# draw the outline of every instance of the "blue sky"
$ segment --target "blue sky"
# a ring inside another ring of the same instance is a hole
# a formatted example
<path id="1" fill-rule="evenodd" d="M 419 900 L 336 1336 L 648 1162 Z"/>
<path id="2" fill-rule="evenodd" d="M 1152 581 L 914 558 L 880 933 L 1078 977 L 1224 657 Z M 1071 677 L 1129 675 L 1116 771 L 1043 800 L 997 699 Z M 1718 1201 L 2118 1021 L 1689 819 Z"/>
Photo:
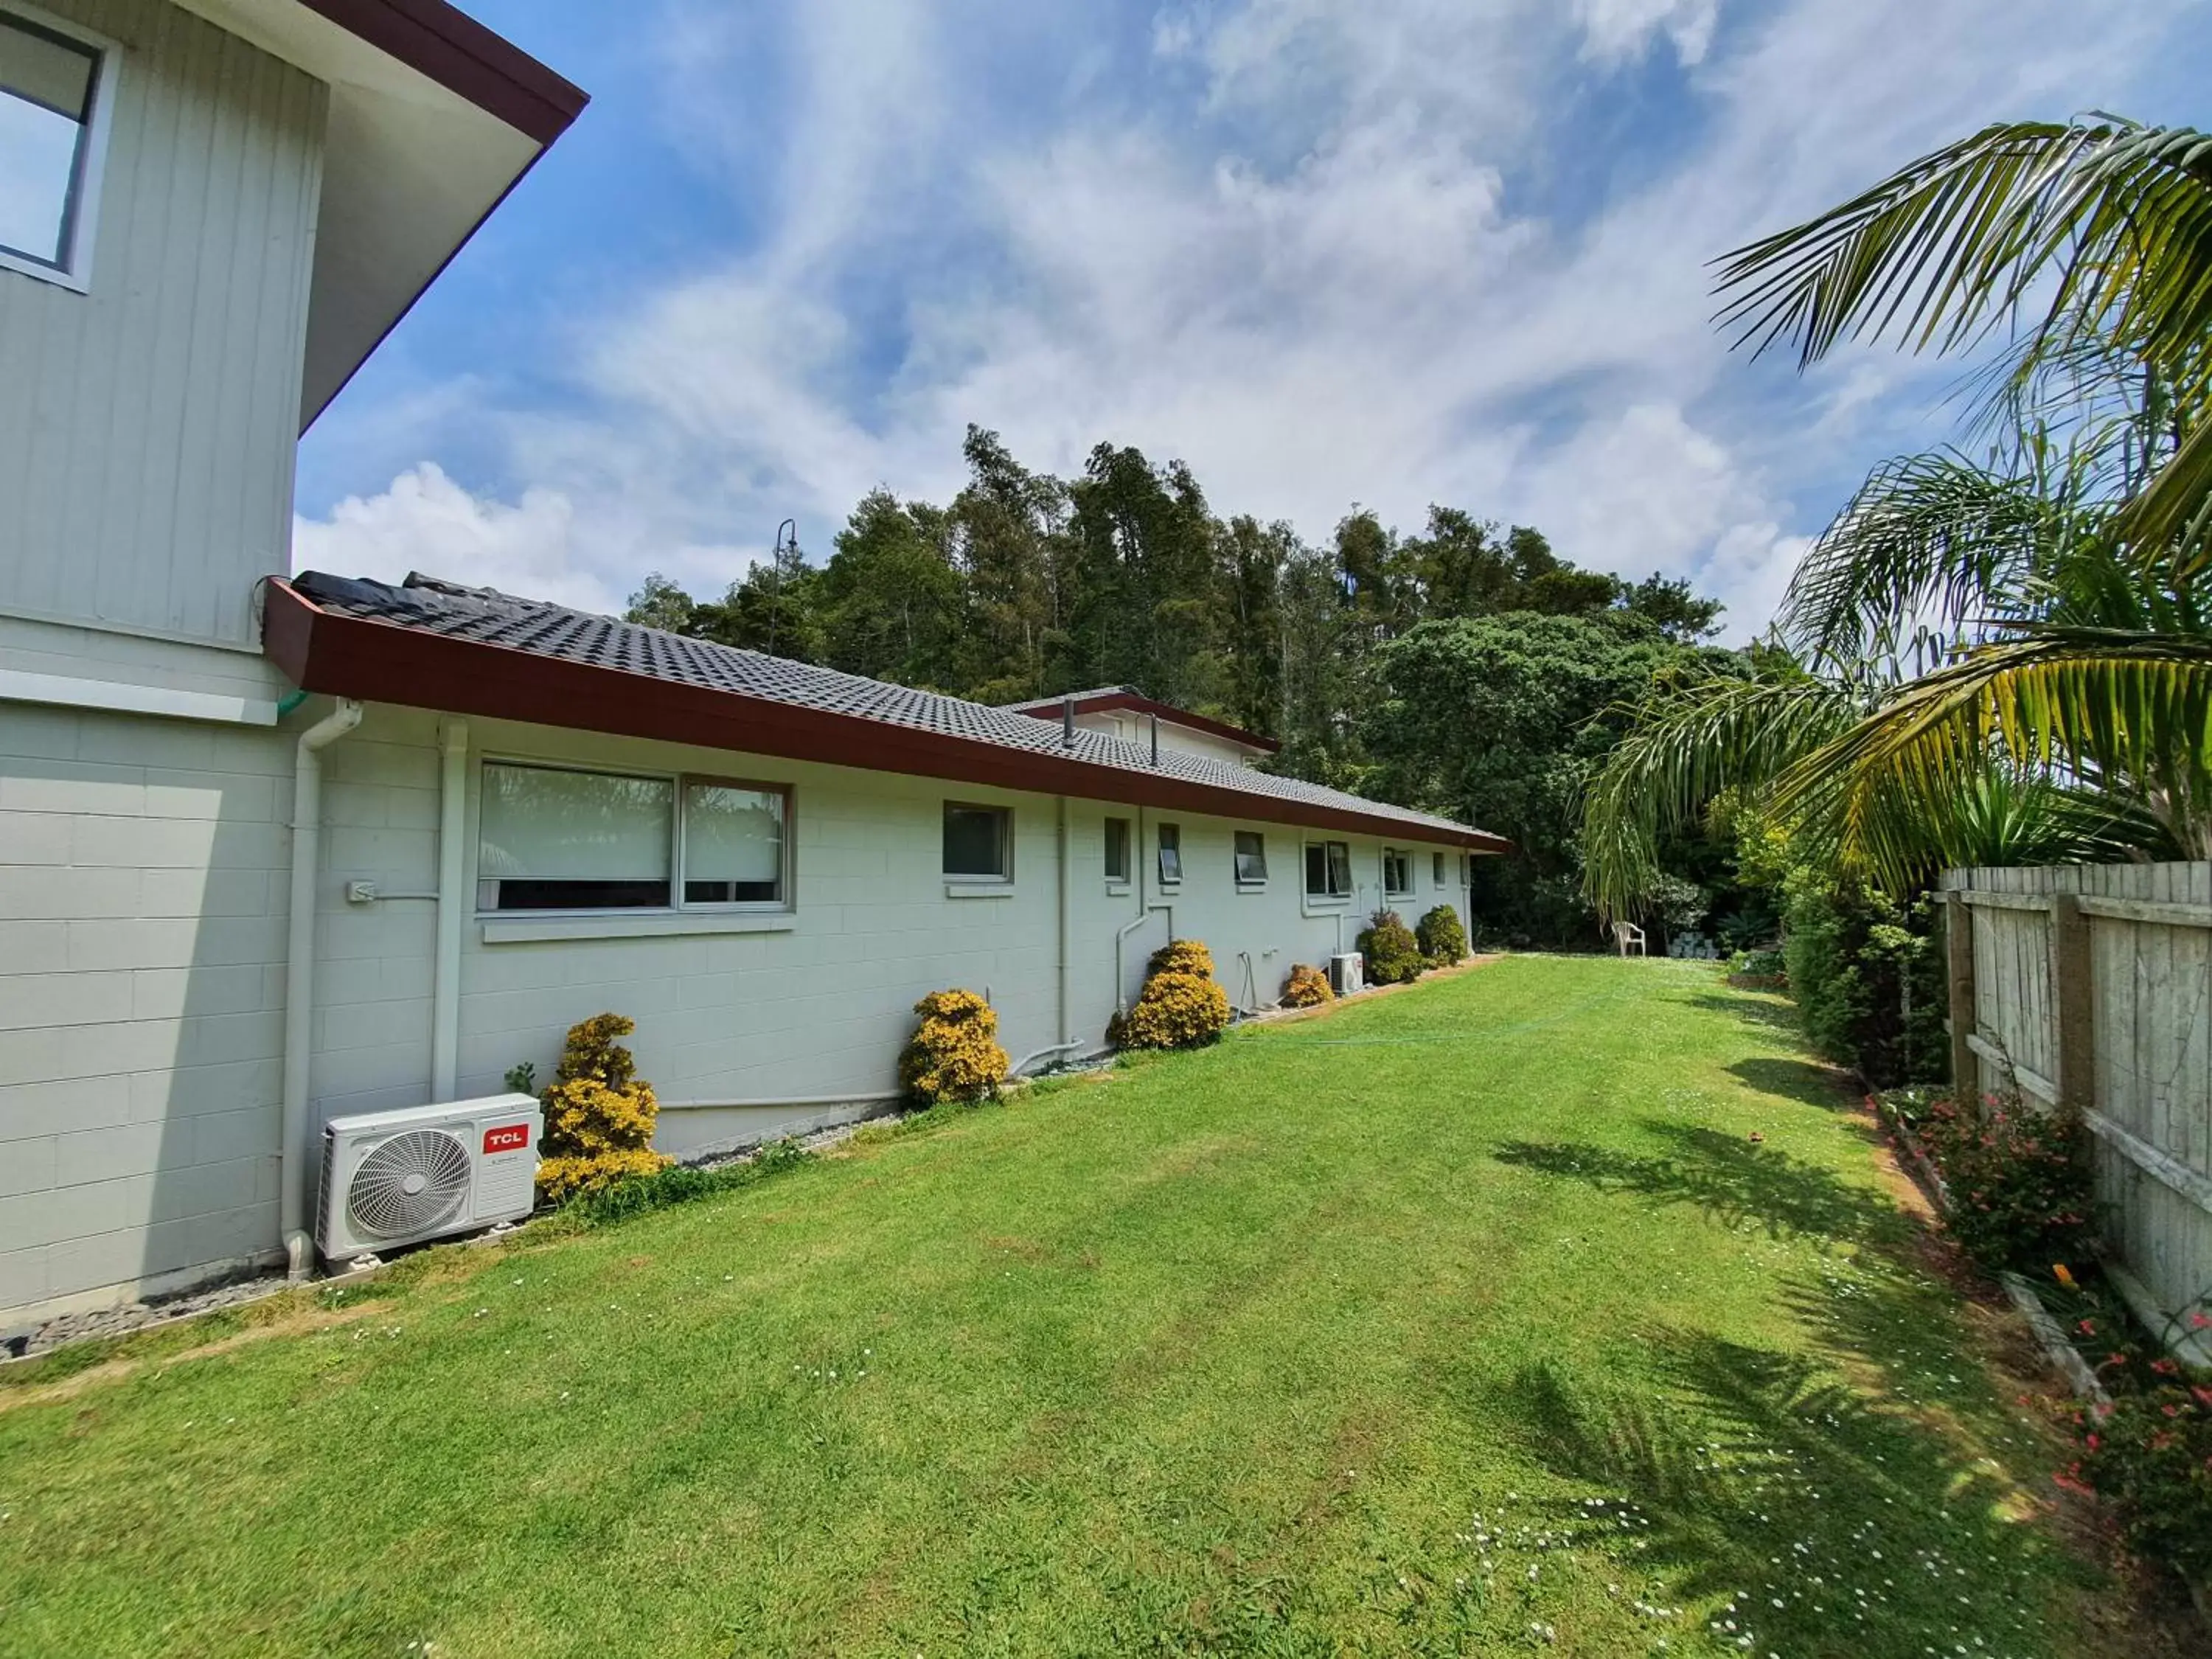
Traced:
<path id="1" fill-rule="evenodd" d="M 1413 529 L 1433 501 L 1542 528 L 1570 557 L 1605 568 L 1688 575 L 1729 602 L 1731 638 L 1764 626 L 1796 555 L 1875 460 L 1947 436 L 1958 368 L 1854 349 L 1814 371 L 1731 352 L 1708 324 L 1707 259 L 1841 199 L 1911 156 L 1995 119 L 2113 111 L 2206 125 L 2206 0 L 2157 9 L 2072 0 L 1212 0 L 1038 7 L 1030 0 L 465 1 L 471 11 L 590 90 L 594 102 L 302 442 L 296 558 L 303 568 L 396 576 L 411 567 L 606 610 L 656 568 L 705 593 L 741 575 L 788 514 L 815 558 L 867 488 L 944 500 L 958 487 L 964 425 L 995 427 L 1030 465 L 1070 473 L 1101 439 L 1191 462 L 1217 511 L 1287 519 L 1316 540 L 1357 503 Z"/>

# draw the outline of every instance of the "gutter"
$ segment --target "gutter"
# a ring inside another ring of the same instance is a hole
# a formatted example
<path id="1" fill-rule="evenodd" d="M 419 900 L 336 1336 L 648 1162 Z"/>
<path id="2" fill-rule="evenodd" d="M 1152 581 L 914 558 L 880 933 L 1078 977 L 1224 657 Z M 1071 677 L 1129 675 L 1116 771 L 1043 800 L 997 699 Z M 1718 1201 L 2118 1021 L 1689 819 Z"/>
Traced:
<path id="1" fill-rule="evenodd" d="M 313 1246 L 307 1225 L 306 1164 L 310 1093 L 321 795 L 320 750 L 356 729 L 364 716 L 362 703 L 341 697 L 332 712 L 300 734 L 295 749 L 283 1042 L 280 1223 L 290 1279 L 304 1279 L 313 1266 Z"/>

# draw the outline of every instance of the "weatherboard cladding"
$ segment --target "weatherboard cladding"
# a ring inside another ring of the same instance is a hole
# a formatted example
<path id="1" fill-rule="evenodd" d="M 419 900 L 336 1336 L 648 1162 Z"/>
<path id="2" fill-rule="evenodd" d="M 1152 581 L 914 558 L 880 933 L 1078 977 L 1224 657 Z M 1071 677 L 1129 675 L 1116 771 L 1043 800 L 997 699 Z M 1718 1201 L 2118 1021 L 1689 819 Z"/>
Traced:
<path id="1" fill-rule="evenodd" d="M 1479 833 L 1459 823 L 1195 754 L 1164 750 L 1155 758 L 1146 747 L 1080 728 L 1067 743 L 1060 727 L 1025 714 L 417 574 L 401 586 L 308 572 L 292 580 L 292 588 L 324 611 L 468 642 L 840 716 L 1143 776 L 1176 780 L 1222 792 L 1404 824 L 1409 833 L 1425 830 L 1462 844 Z"/>

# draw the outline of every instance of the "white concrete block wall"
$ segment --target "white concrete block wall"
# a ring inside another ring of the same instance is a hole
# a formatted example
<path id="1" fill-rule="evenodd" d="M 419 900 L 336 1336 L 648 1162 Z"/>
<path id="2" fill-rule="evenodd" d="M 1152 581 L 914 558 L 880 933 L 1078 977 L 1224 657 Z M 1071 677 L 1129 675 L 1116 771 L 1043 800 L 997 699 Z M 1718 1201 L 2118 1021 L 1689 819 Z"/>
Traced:
<path id="1" fill-rule="evenodd" d="M 290 744 L 270 731 L 8 703 L 0 707 L 0 1310 L 84 1297 L 118 1285 L 174 1281 L 267 1250 L 275 1242 Z"/>
<path id="2" fill-rule="evenodd" d="M 292 738 L 313 707 L 277 731 L 0 705 L 0 1310 L 103 1297 L 276 1250 Z M 639 1067 L 666 1103 L 660 1144 L 681 1153 L 804 1124 L 890 1091 L 916 998 L 949 985 L 989 992 L 1015 1058 L 1059 1042 L 1057 803 L 1050 797 L 501 722 L 471 722 L 467 893 L 474 895 L 477 777 L 486 756 L 769 781 L 792 787 L 795 911 L 784 931 L 684 933 L 646 925 L 636 937 L 489 943 L 472 911 L 463 932 L 459 1092 L 493 1093 L 518 1060 L 549 1079 L 569 1025 L 607 1009 L 634 1017 Z M 435 904 L 420 896 L 349 903 L 346 884 L 368 880 L 386 894 L 428 894 L 437 883 L 440 720 L 428 712 L 372 706 L 359 730 L 325 750 L 313 1076 L 314 1118 L 422 1103 L 429 1097 Z M 1379 839 L 1070 800 L 1070 1036 L 1096 1045 L 1116 1003 L 1115 933 L 1137 913 L 1139 887 L 1105 883 L 1103 824 L 1112 815 L 1139 824 L 1133 855 L 1151 861 L 1162 817 L 1181 825 L 1185 880 L 1172 891 L 1144 884 L 1178 936 L 1206 939 L 1233 1001 L 1273 1002 L 1292 962 L 1323 963 L 1381 901 Z M 941 808 L 947 799 L 1006 805 L 1013 811 L 1015 881 L 1004 896 L 951 896 L 941 870 Z M 1310 838 L 1350 840 L 1359 892 L 1334 912 L 1304 901 L 1302 846 Z M 1242 826 L 1266 835 L 1271 878 L 1258 892 L 1236 887 L 1231 836 Z M 1459 896 L 1457 854 L 1434 891 L 1427 848 L 1411 842 L 1417 889 L 1406 916 Z M 1148 955 L 1170 935 L 1161 910 L 1129 938 L 1122 989 L 1133 997 Z"/>

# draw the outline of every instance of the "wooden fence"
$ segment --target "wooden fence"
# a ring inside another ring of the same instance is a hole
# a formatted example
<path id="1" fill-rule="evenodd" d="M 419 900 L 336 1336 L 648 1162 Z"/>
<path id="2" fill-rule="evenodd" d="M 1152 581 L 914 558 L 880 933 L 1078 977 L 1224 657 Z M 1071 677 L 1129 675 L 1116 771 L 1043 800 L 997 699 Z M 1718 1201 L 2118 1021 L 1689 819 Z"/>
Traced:
<path id="1" fill-rule="evenodd" d="M 2212 862 L 1954 871 L 1945 875 L 1953 1073 L 1966 1088 L 1986 1093 L 2015 1089 L 2028 1100 L 2077 1109 L 2094 1134 L 2095 1188 L 2109 1270 L 2139 1315 L 2191 1358 L 2212 1364 L 2212 1346 L 2191 1322 L 2212 1293 Z"/>

